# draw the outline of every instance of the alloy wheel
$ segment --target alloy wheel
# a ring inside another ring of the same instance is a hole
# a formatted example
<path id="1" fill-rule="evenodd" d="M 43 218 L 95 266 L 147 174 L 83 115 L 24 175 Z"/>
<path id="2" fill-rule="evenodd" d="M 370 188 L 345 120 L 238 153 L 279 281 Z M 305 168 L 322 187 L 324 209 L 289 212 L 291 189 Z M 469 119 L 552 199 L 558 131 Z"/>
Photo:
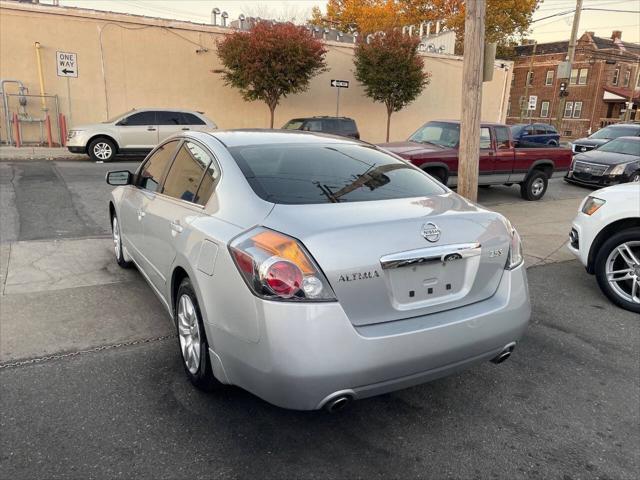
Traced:
<path id="1" fill-rule="evenodd" d="M 640 241 L 630 241 L 621 244 L 611 251 L 605 263 L 605 271 L 607 280 L 612 290 L 621 298 L 631 303 L 640 304 Z"/>
<path id="2" fill-rule="evenodd" d="M 116 216 L 114 216 L 112 222 L 112 233 L 116 258 L 116 259 L 120 260 L 121 250 L 121 240 L 119 228 L 119 224 Z"/>
<path id="3" fill-rule="evenodd" d="M 189 295 L 184 294 L 179 298 L 178 309 L 178 330 L 180 345 L 184 362 L 187 368 L 191 374 L 196 374 L 200 366 L 201 345 L 199 325 L 196 311 L 192 300 Z"/>
<path id="4" fill-rule="evenodd" d="M 544 183 L 543 179 L 539 178 L 532 183 L 531 187 L 531 191 L 533 195 L 537 197 L 538 196 L 543 192 L 544 188 Z"/>
<path id="5" fill-rule="evenodd" d="M 104 142 L 99 142 L 94 145 L 93 150 L 94 155 L 98 158 L 102 160 L 108 159 L 112 156 L 113 152 L 112 147 L 108 143 Z"/>

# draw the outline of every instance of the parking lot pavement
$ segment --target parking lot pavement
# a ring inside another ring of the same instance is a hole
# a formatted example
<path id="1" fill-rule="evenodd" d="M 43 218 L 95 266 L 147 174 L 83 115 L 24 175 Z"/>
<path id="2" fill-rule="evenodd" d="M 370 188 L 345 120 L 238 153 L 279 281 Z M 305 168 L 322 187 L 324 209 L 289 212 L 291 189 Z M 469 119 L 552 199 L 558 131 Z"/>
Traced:
<path id="1" fill-rule="evenodd" d="M 333 416 L 318 412 L 295 412 L 278 409 L 235 387 L 212 394 L 201 394 L 185 381 L 172 324 L 163 308 L 137 272 L 118 270 L 112 260 L 106 202 L 111 188 L 103 182 L 107 170 L 136 168 L 137 160 L 110 163 L 37 161 L 0 162 L 0 478 L 162 477 L 381 478 L 635 478 L 640 468 L 638 415 L 639 325 L 636 317 L 609 304 L 577 261 L 556 263 L 569 257 L 562 246 L 579 202 L 590 191 L 563 183 L 561 178 L 551 180 L 547 197 L 538 203 L 520 200 L 517 188 L 495 187 L 480 191 L 479 202 L 507 215 L 523 235 L 528 265 L 540 265 L 529 270 L 533 311 L 532 324 L 511 360 L 501 365 L 484 364 L 461 374 L 407 390 L 355 403 L 349 410 Z"/>
<path id="2" fill-rule="evenodd" d="M 532 324 L 511 359 L 501 365 L 483 364 L 461 374 L 402 391 L 357 402 L 335 416 L 319 412 L 296 412 L 276 408 L 235 387 L 208 394 L 199 393 L 184 379 L 175 338 L 108 350 L 18 367 L 0 369 L 2 392 L 0 399 L 0 473 L 3 478 L 247 478 L 486 478 L 633 479 L 640 468 L 638 414 L 639 391 L 638 354 L 640 326 L 635 315 L 612 306 L 598 291 L 594 281 L 576 261 L 536 267 L 529 270 L 533 308 Z M 158 311 L 153 320 L 164 326 L 166 318 Z M 147 308 L 156 301 L 148 297 L 138 308 Z"/>

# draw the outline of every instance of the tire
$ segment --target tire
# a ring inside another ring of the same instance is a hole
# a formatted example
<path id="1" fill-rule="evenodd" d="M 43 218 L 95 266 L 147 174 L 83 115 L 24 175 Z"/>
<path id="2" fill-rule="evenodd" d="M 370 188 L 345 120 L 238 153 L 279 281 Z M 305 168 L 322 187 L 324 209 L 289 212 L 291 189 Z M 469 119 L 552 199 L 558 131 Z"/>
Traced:
<path id="1" fill-rule="evenodd" d="M 126 260 L 124 252 L 122 246 L 122 239 L 120 226 L 117 215 L 114 213 L 111 218 L 112 233 L 112 237 L 114 244 L 114 249 L 116 260 L 119 266 L 123 268 L 132 268 L 132 262 Z"/>
<path id="2" fill-rule="evenodd" d="M 427 173 L 442 184 L 446 186 L 448 180 L 448 176 L 445 170 L 441 168 L 435 168 L 431 169 L 426 169 L 425 172 Z"/>
<path id="3" fill-rule="evenodd" d="M 491 185 L 487 184 L 485 185 L 479 185 L 479 188 L 483 189 L 487 189 L 491 188 Z"/>
<path id="4" fill-rule="evenodd" d="M 558 146 L 558 142 L 554 140 L 551 140 L 547 142 L 547 145 L 552 146 Z"/>
<path id="5" fill-rule="evenodd" d="M 605 295 L 615 304 L 622 308 L 640 314 L 640 227 L 634 227 L 622 231 L 615 234 L 602 245 L 597 253 L 594 268 L 599 286 Z M 607 277 L 607 271 L 621 271 L 626 269 L 630 272 L 619 274 L 613 278 L 620 278 L 618 281 L 609 281 Z M 631 277 L 628 279 L 621 279 L 622 275 Z M 623 254 L 618 248 L 623 247 Z M 629 250 L 632 255 L 628 255 Z M 633 296 L 635 291 L 635 301 Z"/>
<path id="6" fill-rule="evenodd" d="M 542 170 L 533 170 L 527 177 L 524 182 L 520 184 L 521 190 L 521 197 L 526 200 L 531 201 L 541 200 L 546 192 L 548 185 L 548 177 Z"/>
<path id="7" fill-rule="evenodd" d="M 116 146 L 113 141 L 105 137 L 98 137 L 90 142 L 88 149 L 88 154 L 93 161 L 110 162 L 115 158 L 116 152 Z"/>
<path id="8" fill-rule="evenodd" d="M 175 318 L 182 363 L 186 374 L 192 384 L 203 391 L 211 391 L 220 385 L 219 381 L 214 377 L 208 351 L 208 344 L 197 299 L 189 278 L 184 278 L 179 286 L 175 304 Z"/>
<path id="9" fill-rule="evenodd" d="M 640 171 L 638 171 L 631 175 L 629 182 L 640 182 Z"/>

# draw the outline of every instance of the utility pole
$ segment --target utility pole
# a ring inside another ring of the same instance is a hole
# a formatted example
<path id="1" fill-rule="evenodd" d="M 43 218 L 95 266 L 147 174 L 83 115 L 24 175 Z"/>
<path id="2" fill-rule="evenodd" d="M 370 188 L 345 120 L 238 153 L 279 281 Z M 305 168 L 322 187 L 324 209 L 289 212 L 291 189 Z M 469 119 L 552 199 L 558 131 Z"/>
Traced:
<path id="1" fill-rule="evenodd" d="M 569 77 L 568 78 L 569 82 L 567 82 L 570 89 L 570 82 L 571 70 L 575 57 L 576 44 L 581 12 L 583 4 L 583 0 L 576 0 L 576 8 L 574 14 L 570 40 L 569 39 L 568 52 L 566 60 L 569 64 L 568 73 Z M 557 111 L 556 120 L 556 129 L 561 133 L 561 127 L 564 115 L 564 112 L 566 104 L 566 96 L 561 96 Z"/>
<path id="2" fill-rule="evenodd" d="M 525 111 L 529 112 L 528 108 L 529 86 L 529 79 L 533 72 L 534 57 L 535 57 L 537 46 L 537 42 L 534 41 L 533 46 L 532 53 L 530 59 L 529 67 L 525 81 L 525 86 L 524 101 L 527 106 L 526 111 L 523 107 L 523 105 L 520 106 L 520 123 L 523 123 L 524 113 Z"/>
<path id="3" fill-rule="evenodd" d="M 461 97 L 462 103 L 460 134 L 458 181 L 458 193 L 472 201 L 477 201 L 480 143 L 480 129 L 482 97 L 486 0 L 466 1 L 462 93 Z"/>

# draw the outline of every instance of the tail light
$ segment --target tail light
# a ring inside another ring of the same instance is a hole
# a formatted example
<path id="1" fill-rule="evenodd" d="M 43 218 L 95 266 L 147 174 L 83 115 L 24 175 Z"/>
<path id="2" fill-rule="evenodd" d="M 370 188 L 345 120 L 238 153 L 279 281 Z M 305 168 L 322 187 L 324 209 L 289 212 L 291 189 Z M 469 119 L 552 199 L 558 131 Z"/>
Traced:
<path id="1" fill-rule="evenodd" d="M 296 301 L 336 301 L 335 295 L 324 275 L 301 243 L 291 237 L 263 227 L 257 227 L 232 240 L 229 249 L 238 269 L 249 287 L 255 295 L 261 298 L 273 300 Z"/>

